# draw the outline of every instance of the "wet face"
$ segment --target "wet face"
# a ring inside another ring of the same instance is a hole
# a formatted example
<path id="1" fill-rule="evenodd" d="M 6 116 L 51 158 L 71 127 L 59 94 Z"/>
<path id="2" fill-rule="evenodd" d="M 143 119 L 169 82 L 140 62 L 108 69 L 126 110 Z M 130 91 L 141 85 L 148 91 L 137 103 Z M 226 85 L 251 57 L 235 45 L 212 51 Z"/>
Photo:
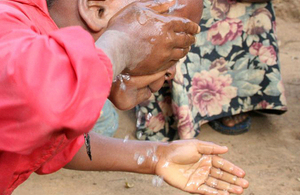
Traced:
<path id="1" fill-rule="evenodd" d="M 132 108 L 138 104 L 150 98 L 152 93 L 158 91 L 162 86 L 166 80 L 170 80 L 174 78 L 176 71 L 175 65 L 165 71 L 162 71 L 155 74 L 143 76 L 131 76 L 130 80 L 122 80 L 127 88 L 123 89 L 121 87 L 120 79 L 113 83 L 111 91 L 109 98 L 116 107 L 121 110 L 128 110 Z"/>
<path id="2" fill-rule="evenodd" d="M 187 18 L 197 23 L 199 23 L 200 20 L 202 15 L 203 7 L 203 0 L 178 0 L 177 4 L 179 5 L 178 7 L 182 6 L 182 8 L 176 9 L 172 14 L 171 12 L 172 15 Z M 107 24 L 110 19 L 119 11 L 123 8 L 130 4 L 134 2 L 141 1 L 148 1 L 146 0 L 102 0 L 98 1 L 98 3 L 101 8 L 99 12 L 99 15 L 101 15 L 101 20 L 102 20 Z"/>
<path id="3" fill-rule="evenodd" d="M 158 91 L 163 85 L 166 80 L 172 80 L 176 72 L 176 69 L 175 65 L 167 70 L 152 75 L 142 76 L 131 76 L 131 80 L 123 80 L 126 87 L 125 89 L 122 89 L 119 80 L 113 83 L 110 96 L 109 98 L 116 107 L 121 110 L 128 110 L 132 108 L 143 101 L 147 100 L 151 97 L 152 93 Z M 177 16 L 188 18 L 195 22 L 199 23 L 202 13 L 202 0 L 178 0 L 183 5 L 185 5 L 184 8 L 176 10 L 170 14 Z M 108 22 L 111 17 L 121 9 L 130 3 L 131 3 L 137 0 L 112 0 L 103 7 L 105 10 L 103 14 L 104 19 Z M 185 2 L 189 2 L 188 4 Z"/>

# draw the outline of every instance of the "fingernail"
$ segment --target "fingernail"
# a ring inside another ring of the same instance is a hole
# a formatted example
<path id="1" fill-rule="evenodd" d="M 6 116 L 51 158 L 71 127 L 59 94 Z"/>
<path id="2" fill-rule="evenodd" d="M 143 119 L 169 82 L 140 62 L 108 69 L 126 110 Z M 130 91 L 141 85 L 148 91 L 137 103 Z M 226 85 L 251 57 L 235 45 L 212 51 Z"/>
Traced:
<path id="1" fill-rule="evenodd" d="M 236 189 L 237 193 L 242 194 L 243 190 L 244 189 L 240 187 Z"/>
<path id="2" fill-rule="evenodd" d="M 239 170 L 239 175 L 242 177 L 244 177 L 245 173 L 246 172 L 240 171 Z"/>
<path id="3" fill-rule="evenodd" d="M 248 181 L 244 181 L 243 183 L 243 187 L 246 188 L 249 186 L 249 182 Z"/>

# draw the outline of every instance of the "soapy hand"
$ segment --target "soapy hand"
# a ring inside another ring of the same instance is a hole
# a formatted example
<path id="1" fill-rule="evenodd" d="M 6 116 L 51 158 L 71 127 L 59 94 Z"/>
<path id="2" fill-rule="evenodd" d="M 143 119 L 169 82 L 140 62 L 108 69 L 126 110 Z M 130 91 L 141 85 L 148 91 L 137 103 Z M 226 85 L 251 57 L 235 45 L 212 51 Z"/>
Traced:
<path id="1" fill-rule="evenodd" d="M 248 188 L 248 181 L 244 179 L 245 173 L 243 170 L 221 157 L 217 156 L 217 154 L 221 154 L 227 152 L 227 148 L 216 145 L 212 143 L 204 142 L 196 140 L 183 140 L 172 142 L 162 148 L 158 148 L 158 150 L 164 150 L 156 152 L 163 155 L 158 157 L 159 160 L 156 165 L 156 174 L 162 177 L 168 183 L 173 186 L 190 193 L 209 195 L 228 195 L 229 193 L 242 194 L 244 188 Z"/>
<path id="2" fill-rule="evenodd" d="M 175 2 L 171 1 L 166 1 L 165 3 L 150 1 L 145 2 L 136 2 L 129 5 L 124 8 L 111 18 L 104 33 L 102 35 L 96 42 L 96 46 L 103 50 L 111 60 L 114 68 L 114 76 L 118 75 L 121 71 L 125 69 L 123 72 L 130 72 L 130 75 L 149 75 L 167 69 L 176 63 L 180 59 L 186 55 L 190 48 L 190 47 L 195 41 L 194 35 L 199 32 L 199 28 L 198 24 L 194 23 L 187 19 L 177 17 L 166 14 L 171 6 L 173 6 Z"/>

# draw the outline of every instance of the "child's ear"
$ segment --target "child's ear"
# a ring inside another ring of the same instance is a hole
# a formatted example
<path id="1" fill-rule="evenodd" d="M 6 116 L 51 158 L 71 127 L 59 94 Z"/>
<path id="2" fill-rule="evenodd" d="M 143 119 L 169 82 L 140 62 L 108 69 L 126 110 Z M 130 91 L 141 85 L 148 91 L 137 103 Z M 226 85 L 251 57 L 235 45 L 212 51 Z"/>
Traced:
<path id="1" fill-rule="evenodd" d="M 83 19 L 88 28 L 95 32 L 99 32 L 100 31 L 104 28 L 106 27 L 107 23 L 108 22 L 103 19 L 104 12 L 105 10 L 103 4 L 104 1 L 102 0 L 78 0 L 78 9 L 80 17 Z"/>

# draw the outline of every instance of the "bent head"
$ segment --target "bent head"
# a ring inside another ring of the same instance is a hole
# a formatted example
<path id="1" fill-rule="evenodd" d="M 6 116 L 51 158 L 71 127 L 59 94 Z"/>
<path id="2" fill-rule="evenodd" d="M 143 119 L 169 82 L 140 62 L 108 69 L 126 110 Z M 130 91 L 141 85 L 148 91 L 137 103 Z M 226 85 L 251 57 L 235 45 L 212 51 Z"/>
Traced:
<path id="1" fill-rule="evenodd" d="M 94 39 L 97 40 L 105 30 L 110 19 L 123 8 L 132 3 L 138 0 L 78 0 L 76 5 L 73 0 L 47 0 L 51 6 L 49 10 L 50 15 L 58 26 L 59 27 L 64 27 L 74 25 L 79 25 L 90 32 Z M 175 66 L 152 75 L 142 76 L 132 76 L 129 81 L 125 80 L 126 90 L 120 89 L 120 81 L 113 83 L 110 96 L 109 98 L 118 109 L 127 110 L 132 108 L 138 104 L 150 98 L 151 94 L 159 90 L 166 80 L 171 80 L 174 76 L 176 71 Z M 202 13 L 203 5 L 201 0 L 178 0 L 177 5 L 179 5 L 175 10 L 170 13 L 165 13 L 174 16 L 188 18 L 194 22 L 199 23 Z M 52 4 L 51 1 L 55 1 Z"/>
<path id="2" fill-rule="evenodd" d="M 158 91 L 163 85 L 166 80 L 171 80 L 175 76 L 176 70 L 175 65 L 165 71 L 162 71 L 158 73 L 152 75 L 142 76 L 132 76 L 129 81 L 125 80 L 124 81 L 126 88 L 125 90 L 120 88 L 120 81 L 113 83 L 110 96 L 109 98 L 117 108 L 123 110 L 127 110 L 132 108 L 138 104 L 150 98 L 152 93 Z M 202 4 L 202 0 L 179 0 L 177 4 L 183 5 L 169 14 L 176 16 L 187 18 L 197 23 L 201 20 L 202 12 L 203 5 Z M 120 10 L 122 9 L 125 4 L 121 5 L 115 2 L 121 1 L 119 0 L 115 0 L 110 2 L 109 6 L 106 8 L 112 10 L 103 15 L 107 23 L 111 17 Z M 137 0 L 128 0 L 127 3 L 131 3 Z"/>
<path id="3" fill-rule="evenodd" d="M 134 2 L 137 2 L 138 0 L 104 0 L 100 1 L 97 1 L 97 2 L 99 13 L 98 12 L 99 20 L 98 24 L 101 24 L 102 30 L 105 28 L 109 21 L 115 14 L 128 5 Z M 178 9 L 176 9 L 171 13 L 170 14 L 174 16 L 182 17 L 187 18 L 196 23 L 199 23 L 202 15 L 203 5 L 203 0 L 178 0 L 178 3 L 174 0 L 174 4 L 176 2 Z M 85 15 L 85 13 L 81 11 L 81 15 Z M 87 1 L 85 0 L 78 0 L 81 1 Z M 147 0 L 140 0 L 143 1 L 149 1 Z"/>
<path id="4" fill-rule="evenodd" d="M 49 8 L 50 15 L 53 19 L 59 28 L 75 25 L 78 25 L 89 31 L 96 41 L 98 39 L 105 29 L 109 21 L 115 14 L 128 5 L 134 2 L 136 2 L 139 0 L 80 0 L 76 1 L 72 0 L 46 0 Z M 187 18 L 199 24 L 200 19 L 202 15 L 203 5 L 203 0 L 178 0 L 177 4 L 180 4 L 179 9 L 174 10 L 171 14 L 177 16 Z M 147 0 L 140 0 L 143 1 L 149 1 Z"/>

